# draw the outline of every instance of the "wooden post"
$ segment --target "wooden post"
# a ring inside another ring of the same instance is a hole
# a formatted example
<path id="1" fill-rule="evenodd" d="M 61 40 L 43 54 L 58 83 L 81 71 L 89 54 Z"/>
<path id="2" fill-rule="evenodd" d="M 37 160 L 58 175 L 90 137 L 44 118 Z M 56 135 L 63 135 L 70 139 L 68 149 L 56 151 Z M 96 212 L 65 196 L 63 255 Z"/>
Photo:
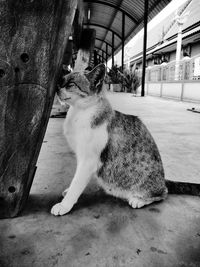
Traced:
<path id="1" fill-rule="evenodd" d="M 54 97 L 57 80 L 66 46 L 67 45 L 78 1 L 68 0 L 29 1 L 21 0 L 8 0 L 0 2 L 0 15 L 3 19 L 0 22 L 0 69 L 3 74 L 0 78 L 0 184 L 0 218 L 14 217 L 22 210 L 28 196 L 36 168 L 36 164 L 48 121 Z"/>
<path id="2" fill-rule="evenodd" d="M 74 71 L 78 72 L 83 71 L 90 65 L 90 60 L 91 62 L 92 55 L 94 52 L 95 39 L 96 35 L 96 31 L 93 29 L 84 29 L 82 33 L 81 42 L 80 40 L 80 45 L 77 57 L 75 64 Z"/>

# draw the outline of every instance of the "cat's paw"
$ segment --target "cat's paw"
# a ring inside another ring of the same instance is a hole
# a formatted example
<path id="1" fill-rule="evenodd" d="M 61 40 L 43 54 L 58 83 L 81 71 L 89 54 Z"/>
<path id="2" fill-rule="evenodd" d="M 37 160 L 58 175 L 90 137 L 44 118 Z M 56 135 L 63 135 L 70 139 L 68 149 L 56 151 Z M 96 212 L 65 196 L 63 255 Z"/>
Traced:
<path id="1" fill-rule="evenodd" d="M 147 204 L 144 200 L 136 197 L 132 197 L 134 198 L 129 199 L 129 205 L 133 208 L 140 208 Z"/>
<path id="2" fill-rule="evenodd" d="M 51 211 L 51 215 L 52 214 L 56 216 L 57 216 L 61 215 L 61 216 L 69 212 L 71 212 L 69 211 L 73 208 L 71 207 L 69 207 L 65 205 L 61 202 L 56 204 L 52 207 Z"/>

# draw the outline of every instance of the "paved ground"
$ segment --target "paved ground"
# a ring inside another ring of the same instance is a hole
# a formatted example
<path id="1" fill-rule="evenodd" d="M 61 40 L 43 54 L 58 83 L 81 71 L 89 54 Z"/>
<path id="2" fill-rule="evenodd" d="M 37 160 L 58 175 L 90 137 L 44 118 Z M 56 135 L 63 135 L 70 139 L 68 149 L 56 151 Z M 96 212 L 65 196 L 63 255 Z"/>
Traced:
<path id="1" fill-rule="evenodd" d="M 74 173 L 76 164 L 74 155 L 69 149 L 62 134 L 62 127 L 63 119 L 50 119 L 43 145 L 38 162 L 38 168 L 26 208 L 19 218 L 0 220 L 0 267 L 18 266 L 37 267 L 41 266 L 78 267 L 94 266 L 117 267 L 125 266 L 136 267 L 200 267 L 200 197 L 170 195 L 164 202 L 151 205 L 142 209 L 136 210 L 131 209 L 125 202 L 105 195 L 93 181 L 89 185 L 70 214 L 62 217 L 55 217 L 49 214 L 51 206 L 59 200 L 62 190 L 69 185 Z M 194 107 L 198 105 L 165 100 L 151 97 L 142 98 L 120 93 L 107 95 L 114 107 L 126 113 L 138 115 L 147 125 L 154 137 L 159 147 L 164 164 L 167 179 L 200 182 L 200 155 L 199 151 L 200 143 L 200 114 L 190 112 L 185 109 L 189 107 Z"/>

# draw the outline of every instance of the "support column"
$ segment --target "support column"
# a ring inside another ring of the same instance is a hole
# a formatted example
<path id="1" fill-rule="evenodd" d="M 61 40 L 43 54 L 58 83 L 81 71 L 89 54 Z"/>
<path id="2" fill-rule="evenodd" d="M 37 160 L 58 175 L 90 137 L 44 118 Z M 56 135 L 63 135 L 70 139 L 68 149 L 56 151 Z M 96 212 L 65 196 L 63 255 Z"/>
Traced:
<path id="1" fill-rule="evenodd" d="M 0 68 L 2 74 L 0 78 L 0 189 L 0 218 L 5 218 L 17 216 L 24 206 L 28 197 L 36 168 L 36 163 L 46 129 L 55 93 L 56 85 L 64 54 L 68 41 L 76 9 L 78 4 L 76 0 L 64 0 L 34 1 L 17 0 L 13 1 L 1 1 L 0 6 L 0 12 L 3 18 L 8 18 L 0 22 L 1 41 L 0 44 Z"/>
<path id="2" fill-rule="evenodd" d="M 112 31 L 112 68 L 114 65 L 114 34 Z"/>
<path id="3" fill-rule="evenodd" d="M 106 42 L 106 66 L 107 68 L 108 58 L 108 44 Z"/>
<path id="4" fill-rule="evenodd" d="M 144 30 L 143 47 L 143 53 L 142 70 L 142 75 L 141 92 L 141 96 L 144 96 L 145 94 L 145 77 L 146 61 L 146 52 L 147 36 L 147 32 L 148 16 L 148 1 L 150 0 L 145 0 L 144 3 Z"/>
<path id="5" fill-rule="evenodd" d="M 104 57 L 104 51 L 102 49 L 102 62 L 103 64 L 105 60 Z"/>
<path id="6" fill-rule="evenodd" d="M 82 33 L 82 35 L 79 49 L 77 57 L 75 64 L 74 71 L 81 72 L 79 71 L 84 71 L 90 64 L 91 59 L 94 52 L 95 39 L 96 35 L 96 31 L 93 29 L 84 29 Z"/>
<path id="7" fill-rule="evenodd" d="M 174 75 L 175 80 L 179 80 L 179 76 L 180 64 L 181 53 L 182 43 L 182 29 L 183 23 L 182 21 L 177 19 L 178 29 L 177 42 L 176 53 L 175 70 L 175 77 Z"/>
<path id="8" fill-rule="evenodd" d="M 121 62 L 122 72 L 124 68 L 124 46 L 125 32 L 125 14 L 126 13 L 122 12 L 122 49 Z"/>

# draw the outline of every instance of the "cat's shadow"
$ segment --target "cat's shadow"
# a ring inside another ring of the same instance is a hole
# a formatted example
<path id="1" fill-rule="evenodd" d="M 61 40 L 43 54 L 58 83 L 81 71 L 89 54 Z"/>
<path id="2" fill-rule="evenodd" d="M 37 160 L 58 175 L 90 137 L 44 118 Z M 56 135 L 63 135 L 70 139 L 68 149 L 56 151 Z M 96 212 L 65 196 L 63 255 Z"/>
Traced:
<path id="1" fill-rule="evenodd" d="M 126 202 L 121 199 L 117 198 L 107 194 L 101 189 L 98 190 L 98 191 L 86 193 L 83 193 L 79 199 L 75 207 L 77 210 L 82 208 L 86 208 L 86 207 L 90 208 L 94 206 L 96 206 L 100 204 L 104 204 L 114 206 L 116 205 L 121 207 L 122 206 L 126 206 L 127 204 Z"/>
<path id="2" fill-rule="evenodd" d="M 124 200 L 118 199 L 116 198 L 106 194 L 102 189 L 98 189 L 97 191 L 88 192 L 84 192 L 80 197 L 78 201 L 75 205 L 73 209 L 70 213 L 72 213 L 76 210 L 79 210 L 85 208 L 90 208 L 94 206 L 96 206 L 100 204 L 112 205 L 112 206 L 116 205 L 121 207 L 127 205 Z M 21 215 L 24 216 L 32 214 L 44 212 L 45 213 L 49 213 L 52 206 L 62 200 L 62 196 L 59 196 L 52 193 L 49 193 L 45 194 L 30 194 L 25 207 Z"/>

